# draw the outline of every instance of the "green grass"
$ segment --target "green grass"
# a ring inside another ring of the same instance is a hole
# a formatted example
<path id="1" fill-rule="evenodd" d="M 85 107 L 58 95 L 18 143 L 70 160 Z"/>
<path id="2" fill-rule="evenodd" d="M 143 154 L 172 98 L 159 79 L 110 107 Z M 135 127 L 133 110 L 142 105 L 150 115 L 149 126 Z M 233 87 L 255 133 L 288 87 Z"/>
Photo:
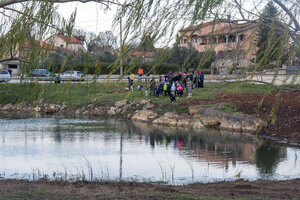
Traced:
<path id="1" fill-rule="evenodd" d="M 218 110 L 223 111 L 230 114 L 241 114 L 241 113 L 236 111 L 232 104 L 231 104 L 228 103 L 224 104 L 224 106 L 220 108 L 217 108 Z"/>
<path id="2" fill-rule="evenodd" d="M 234 83 L 227 85 L 227 86 L 220 89 L 220 91 L 227 93 L 235 93 L 239 94 L 246 93 L 262 93 L 268 90 L 270 86 L 268 85 L 260 84 L 256 84 L 238 83 Z M 274 90 L 276 89 L 272 87 L 269 89 Z"/>
<path id="3" fill-rule="evenodd" d="M 64 102 L 71 106 L 78 107 L 86 105 L 92 102 L 97 105 L 113 105 L 117 100 L 128 99 L 129 101 L 140 98 L 145 98 L 139 90 L 131 91 L 125 91 L 127 83 L 111 83 L 72 83 L 56 84 L 52 83 L 44 84 L 37 83 L 9 84 L 0 84 L 0 104 L 3 105 L 9 103 L 15 104 L 23 102 L 36 103 L 39 99 L 44 98 L 46 102 L 51 103 L 60 104 Z M 245 92 L 262 93 L 268 89 L 266 85 L 240 84 L 238 85 L 234 84 L 230 84 L 220 89 L 220 84 L 206 84 L 205 88 L 197 88 L 192 91 L 192 99 L 212 100 L 217 99 L 220 93 L 241 93 Z M 180 114 L 188 108 L 184 107 L 173 107 L 170 103 L 170 98 L 161 96 L 159 98 L 149 97 L 154 103 L 156 103 L 164 105 L 156 110 L 161 113 L 175 111 Z M 183 98 L 177 98 L 177 102 L 188 100 L 185 93 Z"/>
<path id="4" fill-rule="evenodd" d="M 171 104 L 161 104 L 161 105 L 155 108 L 155 110 L 158 114 L 162 115 L 168 112 L 176 112 L 177 114 L 188 113 L 189 111 L 187 106 L 179 106 Z"/>

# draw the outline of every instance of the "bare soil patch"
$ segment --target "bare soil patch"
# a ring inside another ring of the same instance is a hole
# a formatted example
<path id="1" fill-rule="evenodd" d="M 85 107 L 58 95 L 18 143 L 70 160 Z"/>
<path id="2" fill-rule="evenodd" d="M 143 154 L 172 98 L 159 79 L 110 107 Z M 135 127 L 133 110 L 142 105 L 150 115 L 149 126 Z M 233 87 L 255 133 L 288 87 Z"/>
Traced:
<path id="1" fill-rule="evenodd" d="M 283 92 L 281 97 L 279 98 L 279 92 L 273 92 L 265 98 L 261 106 L 259 108 L 259 103 L 263 98 L 263 94 L 257 93 L 227 94 L 219 95 L 218 99 L 212 100 L 205 100 L 195 99 L 178 103 L 182 106 L 199 105 L 204 105 L 218 103 L 231 103 L 236 109 L 236 111 L 245 113 L 246 114 L 255 115 L 262 119 L 266 122 L 266 126 L 264 126 L 258 134 L 259 136 L 264 137 L 272 138 L 292 142 L 300 143 L 300 92 Z M 276 121 L 273 125 L 270 120 L 270 114 L 273 108 L 275 108 Z M 278 108 L 274 107 L 278 103 Z"/>

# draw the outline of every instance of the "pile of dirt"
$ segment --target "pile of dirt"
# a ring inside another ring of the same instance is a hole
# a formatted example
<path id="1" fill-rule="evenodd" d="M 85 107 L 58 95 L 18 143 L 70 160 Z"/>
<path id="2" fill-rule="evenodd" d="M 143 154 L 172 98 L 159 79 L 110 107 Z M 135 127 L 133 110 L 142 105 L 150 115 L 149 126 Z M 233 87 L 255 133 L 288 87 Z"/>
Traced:
<path id="1" fill-rule="evenodd" d="M 292 142 L 296 142 L 300 143 L 300 92 L 283 92 L 281 98 L 277 92 L 273 92 L 273 93 L 266 97 L 260 107 L 259 104 L 263 97 L 263 95 L 257 94 L 245 94 L 226 96 L 224 97 L 231 103 L 236 106 L 237 111 L 243 112 L 243 113 L 256 115 L 262 119 L 266 122 L 266 126 L 264 126 L 258 134 L 260 136 L 274 138 L 282 140 L 286 140 Z M 272 110 L 274 110 L 275 118 L 276 119 L 275 123 L 272 123 Z"/>
<path id="2" fill-rule="evenodd" d="M 230 182 L 226 182 L 210 183 L 206 184 L 198 183 L 180 186 L 160 185 L 147 183 L 125 182 L 76 182 L 74 183 L 58 181 L 36 181 L 4 180 L 0 181 L 0 199 L 211 199 L 228 198 L 259 199 L 300 199 L 300 179 L 285 181 L 266 181 L 260 180 L 252 182 L 241 180 Z"/>

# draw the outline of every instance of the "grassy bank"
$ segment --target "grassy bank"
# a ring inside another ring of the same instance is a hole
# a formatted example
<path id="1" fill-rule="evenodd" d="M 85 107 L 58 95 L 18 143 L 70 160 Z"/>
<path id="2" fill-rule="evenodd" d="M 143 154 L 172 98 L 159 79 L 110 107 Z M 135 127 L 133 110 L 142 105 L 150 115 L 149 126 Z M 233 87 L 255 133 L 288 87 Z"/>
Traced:
<path id="1" fill-rule="evenodd" d="M 23 102 L 28 102 L 32 104 L 37 103 L 42 97 L 46 102 L 60 104 L 64 102 L 70 106 L 77 107 L 86 105 L 92 102 L 99 105 L 113 105 L 117 100 L 127 99 L 130 101 L 139 98 L 146 98 L 137 89 L 134 91 L 126 91 L 127 83 L 111 83 L 73 83 L 55 84 L 51 83 L 45 84 L 36 83 L 16 84 L 0 84 L 0 104 L 2 105 L 10 103 L 15 104 Z M 216 100 L 221 94 L 236 93 L 236 94 L 243 93 L 261 93 L 267 90 L 267 86 L 263 85 L 243 84 L 231 84 L 223 87 L 219 84 L 206 84 L 205 88 L 197 88 L 192 91 L 193 97 L 189 99 Z M 169 98 L 161 96 L 158 98 L 153 97 L 149 97 L 153 102 L 161 104 L 170 104 Z M 187 100 L 185 93 L 182 99 L 177 98 L 177 101 L 182 101 Z M 185 112 L 184 108 L 179 112 Z M 138 87 L 136 83 L 135 88 Z"/>

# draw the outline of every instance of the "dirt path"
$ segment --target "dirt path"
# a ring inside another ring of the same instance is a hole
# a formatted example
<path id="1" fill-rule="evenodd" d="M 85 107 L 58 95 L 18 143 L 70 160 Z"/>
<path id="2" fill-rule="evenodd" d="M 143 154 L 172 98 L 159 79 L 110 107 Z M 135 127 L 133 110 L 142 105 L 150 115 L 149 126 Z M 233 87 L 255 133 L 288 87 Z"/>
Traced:
<path id="1" fill-rule="evenodd" d="M 200 183 L 183 186 L 174 186 L 154 185 L 146 183 L 125 183 L 121 182 L 99 183 L 77 183 L 55 182 L 42 181 L 34 182 L 11 180 L 4 180 L 0 181 L 0 199 L 208 199 L 249 199 L 300 199 L 300 179 L 288 181 L 260 181 L 250 182 L 241 180 L 233 182 L 224 182 L 205 184 L 200 184 Z"/>

